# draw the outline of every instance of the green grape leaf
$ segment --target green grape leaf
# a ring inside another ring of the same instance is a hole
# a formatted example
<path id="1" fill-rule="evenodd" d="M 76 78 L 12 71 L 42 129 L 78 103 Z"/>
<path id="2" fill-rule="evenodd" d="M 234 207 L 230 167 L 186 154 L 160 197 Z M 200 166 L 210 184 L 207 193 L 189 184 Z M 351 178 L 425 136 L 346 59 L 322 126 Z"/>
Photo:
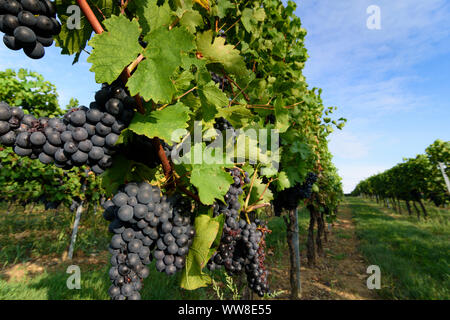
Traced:
<path id="1" fill-rule="evenodd" d="M 289 110 L 285 108 L 284 107 L 284 100 L 280 98 L 277 98 L 274 104 L 275 110 L 276 120 L 276 124 L 275 128 L 278 129 L 280 133 L 283 133 L 287 131 L 290 126 L 290 119 Z"/>
<path id="2" fill-rule="evenodd" d="M 93 30 L 89 23 L 86 23 L 86 19 L 84 17 L 80 22 L 80 29 L 68 29 L 67 23 L 62 23 L 61 31 L 59 35 L 55 37 L 56 46 L 60 47 L 62 49 L 61 53 L 64 54 L 70 55 L 81 52 L 86 46 L 88 41 L 92 34 Z"/>
<path id="3" fill-rule="evenodd" d="M 221 37 L 216 37 L 213 43 L 213 34 L 212 30 L 209 30 L 197 36 L 197 46 L 198 50 L 209 63 L 219 63 L 224 66 L 225 70 L 236 75 L 240 76 L 244 76 L 248 75 L 248 71 L 245 64 L 244 60 L 239 51 L 235 49 L 233 45 L 225 45 L 225 39 Z"/>
<path id="4" fill-rule="evenodd" d="M 196 165 L 194 164 L 192 169 L 190 181 L 198 190 L 199 198 L 203 204 L 210 205 L 214 203 L 215 199 L 218 199 L 224 201 L 224 196 L 228 191 L 230 186 L 233 182 L 233 179 L 230 174 L 223 169 L 223 167 L 216 165 L 206 165 L 208 164 Z"/>
<path id="5" fill-rule="evenodd" d="M 186 129 L 188 126 L 187 122 L 189 121 L 189 108 L 179 101 L 177 104 L 169 106 L 161 110 L 152 111 L 145 114 L 136 114 L 133 119 L 128 129 L 140 135 L 144 135 L 150 138 L 158 137 L 168 142 L 180 142 L 182 136 L 186 134 Z"/>
<path id="6" fill-rule="evenodd" d="M 229 0 L 218 0 L 217 3 L 217 7 L 215 8 L 217 11 L 215 14 L 221 19 L 225 17 L 228 10 L 233 8 L 236 6 Z"/>
<path id="7" fill-rule="evenodd" d="M 198 215 L 195 220 L 194 225 L 196 232 L 186 260 L 186 264 L 181 277 L 181 287 L 187 290 L 194 290 L 208 285 L 211 283 L 211 279 L 209 275 L 205 274 L 202 270 L 205 266 L 211 255 L 210 248 L 217 237 L 221 224 L 219 221 L 222 220 L 223 225 L 223 217 L 212 218 L 208 215 Z"/>
<path id="8" fill-rule="evenodd" d="M 171 30 L 162 27 L 150 32 L 144 39 L 148 44 L 144 54 L 147 59 L 140 63 L 138 68 L 129 80 L 127 85 L 132 95 L 140 94 L 147 102 L 151 99 L 157 103 L 169 103 L 176 91 L 175 86 L 171 78 L 177 68 L 182 65 L 182 58 L 183 54 L 192 50 L 195 48 L 193 35 L 183 28 L 175 28 Z"/>
<path id="9" fill-rule="evenodd" d="M 254 116 L 251 112 L 246 106 L 247 105 L 232 105 L 234 106 L 219 109 L 218 114 L 219 117 L 222 117 L 226 119 L 236 128 L 240 128 L 245 126 Z"/>
<path id="10" fill-rule="evenodd" d="M 140 34 L 139 24 L 135 19 L 131 21 L 125 16 L 113 16 L 103 22 L 108 31 L 96 35 L 89 41 L 89 45 L 93 47 L 92 52 L 86 61 L 92 63 L 91 71 L 95 72 L 95 78 L 97 83 L 111 83 L 116 80 L 126 66 L 129 64 L 141 53 L 142 49 L 138 41 Z"/>
<path id="11" fill-rule="evenodd" d="M 203 19 L 201 15 L 198 11 L 192 10 L 187 10 L 183 15 L 180 20 L 180 25 L 181 25 L 187 28 L 191 33 L 195 33 L 197 27 L 203 25 Z"/>
<path id="12" fill-rule="evenodd" d="M 158 6 L 156 0 L 152 0 L 148 1 L 131 1 L 130 4 L 131 10 L 135 11 L 138 18 L 144 34 L 145 35 L 149 32 L 163 26 L 167 27 L 171 24 L 172 20 L 171 13 L 171 9 L 169 3 L 165 2 L 162 6 Z"/>
<path id="13" fill-rule="evenodd" d="M 227 95 L 219 89 L 219 88 L 215 83 L 211 81 L 206 85 L 198 89 L 199 94 L 202 104 L 202 109 L 204 121 L 208 122 L 214 118 L 218 111 L 218 109 L 227 106 L 229 101 Z"/>

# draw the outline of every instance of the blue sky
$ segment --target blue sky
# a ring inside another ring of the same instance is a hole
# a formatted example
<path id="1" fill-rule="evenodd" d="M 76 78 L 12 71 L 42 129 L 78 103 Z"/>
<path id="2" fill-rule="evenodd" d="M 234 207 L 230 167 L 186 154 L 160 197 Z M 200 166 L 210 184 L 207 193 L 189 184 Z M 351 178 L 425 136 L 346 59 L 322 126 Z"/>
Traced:
<path id="1" fill-rule="evenodd" d="M 403 157 L 413 157 L 424 149 L 436 139 L 450 140 L 450 0 L 408 0 L 382 1 L 348 0 L 344 1 L 322 0 L 297 1 L 298 6 L 297 13 L 307 31 L 306 44 L 309 56 L 304 72 L 308 83 L 312 86 L 323 88 L 323 98 L 325 106 L 338 106 L 336 116 L 348 118 L 348 123 L 344 130 L 331 134 L 330 149 L 343 180 L 345 192 L 350 192 L 359 181 L 371 175 L 389 168 L 401 161 Z M 369 16 L 366 11 L 370 5 L 378 5 L 381 11 L 381 30 L 369 30 L 365 24 Z"/>
<path id="2" fill-rule="evenodd" d="M 310 86 L 323 88 L 323 98 L 325 106 L 337 106 L 339 109 L 335 116 L 348 118 L 348 123 L 344 130 L 331 134 L 330 148 L 334 156 L 334 161 L 343 179 L 345 192 L 350 192 L 359 180 L 389 168 L 401 161 L 403 157 L 412 157 L 421 152 L 436 139 L 450 140 L 450 18 L 450 0 L 399 0 L 393 1 L 367 0 L 303 0 L 296 2 L 298 6 L 297 13 L 307 31 L 306 44 L 309 56 L 304 72 Z M 72 57 L 60 56 L 58 47 L 46 48 L 46 57 L 37 61 L 30 60 L 23 53 L 10 51 L 0 44 L 0 70 L 23 67 L 43 74 L 46 79 L 57 85 L 61 105 L 66 105 L 71 97 L 75 97 L 83 104 L 88 105 L 99 87 L 94 80 L 94 74 L 89 71 L 90 65 L 86 61 L 87 54 L 83 53 L 79 63 L 72 66 Z M 370 5 L 378 5 L 381 10 L 381 30 L 370 30 L 365 26 L 369 15 L 365 12 Z"/>

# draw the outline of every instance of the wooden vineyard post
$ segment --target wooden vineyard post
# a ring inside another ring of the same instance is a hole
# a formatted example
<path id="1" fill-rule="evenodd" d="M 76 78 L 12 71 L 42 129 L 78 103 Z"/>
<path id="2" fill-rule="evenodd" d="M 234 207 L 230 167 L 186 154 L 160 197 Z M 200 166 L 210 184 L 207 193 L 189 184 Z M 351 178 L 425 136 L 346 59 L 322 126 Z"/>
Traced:
<path id="1" fill-rule="evenodd" d="M 298 213 L 297 209 L 290 209 L 289 212 L 289 219 L 285 217 L 284 218 L 287 228 L 287 237 L 290 256 L 290 273 L 291 295 L 291 299 L 300 299 L 301 295 L 300 258 L 299 241 L 298 218 Z"/>
<path id="2" fill-rule="evenodd" d="M 78 206 L 76 210 L 76 214 L 74 224 L 72 233 L 71 240 L 68 252 L 68 259 L 71 260 L 72 260 L 73 256 L 74 248 L 76 240 L 78 229 L 81 217 L 81 214 L 83 210 L 83 200 L 79 206 Z"/>

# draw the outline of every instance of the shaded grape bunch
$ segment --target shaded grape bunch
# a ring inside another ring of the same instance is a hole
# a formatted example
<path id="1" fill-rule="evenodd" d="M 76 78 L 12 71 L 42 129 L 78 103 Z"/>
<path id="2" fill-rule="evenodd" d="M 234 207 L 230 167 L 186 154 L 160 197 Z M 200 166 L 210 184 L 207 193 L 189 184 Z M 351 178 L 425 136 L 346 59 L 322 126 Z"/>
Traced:
<path id="1" fill-rule="evenodd" d="M 235 130 L 234 129 L 230 122 L 224 118 L 222 117 L 215 119 L 214 128 L 220 131 L 233 130 Z"/>
<path id="2" fill-rule="evenodd" d="M 137 162 L 141 162 L 150 168 L 155 168 L 161 163 L 157 152 L 151 139 L 143 135 L 139 135 L 133 134 L 133 136 L 127 140 L 126 145 L 121 145 L 120 149 L 120 153 L 130 160 Z"/>
<path id="3" fill-rule="evenodd" d="M 109 274 L 112 284 L 107 292 L 113 300 L 141 300 L 140 291 L 142 287 L 142 281 L 149 276 L 149 270 L 147 266 L 151 261 L 151 256 L 149 247 L 145 246 L 142 239 L 141 231 L 130 228 L 123 227 L 115 233 L 111 240 L 109 250 L 111 254 L 111 266 Z"/>
<path id="4" fill-rule="evenodd" d="M 122 85 L 114 84 L 110 86 L 105 86 L 95 94 L 95 102 L 91 103 L 89 108 L 83 106 L 70 110 L 62 118 L 50 118 L 44 117 L 37 119 L 31 115 L 27 115 L 19 108 L 12 108 L 4 102 L 0 102 L 0 143 L 6 146 L 12 146 L 16 154 L 20 156 L 29 156 L 32 160 L 37 158 L 44 164 L 54 163 L 57 167 L 68 170 L 75 166 L 89 165 L 94 173 L 99 174 L 112 165 L 112 156 L 117 150 L 116 143 L 122 130 L 128 126 L 134 115 L 135 102 L 126 92 Z"/>
<path id="5" fill-rule="evenodd" d="M 45 55 L 45 51 L 44 47 L 50 47 L 53 43 L 53 37 L 58 35 L 61 30 L 61 25 L 56 18 L 56 9 L 54 3 L 49 0 L 0 0 L 0 31 L 4 33 L 3 40 L 5 46 L 12 50 L 16 51 L 22 49 L 29 58 L 36 59 L 40 59 Z"/>
<path id="6" fill-rule="evenodd" d="M 191 210 L 187 210 L 185 198 L 169 198 L 162 196 L 160 189 L 145 182 L 139 184 L 131 182 L 120 188 L 113 198 L 104 202 L 103 206 L 105 210 L 103 215 L 106 220 L 110 221 L 109 230 L 113 234 L 110 245 L 111 261 L 110 277 L 112 282 L 109 292 L 112 299 L 120 300 L 131 299 L 140 299 L 139 291 L 142 286 L 142 279 L 148 276 L 149 271 L 147 267 L 155 257 L 157 270 L 170 275 L 183 268 L 188 250 L 195 232 L 188 217 Z"/>
<path id="7" fill-rule="evenodd" d="M 274 192 L 276 196 L 273 202 L 275 215 L 280 216 L 283 209 L 290 210 L 296 209 L 300 200 L 303 199 L 309 199 L 312 194 L 312 187 L 317 180 L 317 176 L 315 173 L 309 172 L 305 180 L 302 184 L 297 184 L 293 187 L 285 189 L 278 193 Z"/>
<path id="8" fill-rule="evenodd" d="M 219 88 L 223 91 L 231 88 L 230 84 L 228 79 L 213 72 L 210 72 L 212 79 L 216 84 L 219 84 Z"/>

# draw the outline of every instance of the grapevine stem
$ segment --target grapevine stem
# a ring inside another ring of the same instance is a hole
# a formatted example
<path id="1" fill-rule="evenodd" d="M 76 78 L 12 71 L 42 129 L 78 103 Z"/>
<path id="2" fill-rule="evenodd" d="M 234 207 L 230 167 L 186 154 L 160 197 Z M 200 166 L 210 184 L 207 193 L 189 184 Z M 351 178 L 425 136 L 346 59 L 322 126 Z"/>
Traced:
<path id="1" fill-rule="evenodd" d="M 128 69 L 127 74 L 129 71 L 130 75 L 132 71 L 133 73 L 133 71 L 144 58 L 145 57 L 141 54 L 126 68 Z"/>
<path id="2" fill-rule="evenodd" d="M 97 7 L 99 6 L 95 6 L 95 7 L 97 10 L 102 16 L 105 21 L 106 18 L 101 9 L 99 8 Z"/>
<path id="3" fill-rule="evenodd" d="M 79 6 L 88 20 L 92 27 L 94 31 L 98 34 L 102 33 L 104 30 L 94 13 L 90 7 L 86 0 L 77 0 L 77 2 Z"/>
<path id="4" fill-rule="evenodd" d="M 180 96 L 175 99 L 175 101 L 176 101 L 182 98 L 191 92 L 197 89 L 197 86 L 196 86 L 192 88 Z M 168 104 L 166 104 L 162 106 L 157 110 L 160 111 L 167 107 L 168 106 L 170 105 Z"/>
<path id="5" fill-rule="evenodd" d="M 226 28 L 228 29 L 223 32 L 226 33 L 238 23 L 241 19 L 240 17 L 236 22 L 235 22 L 228 28 Z"/>
<path id="6" fill-rule="evenodd" d="M 255 168 L 250 186 L 250 188 L 247 196 L 246 199 L 244 206 L 244 210 L 247 211 L 248 205 L 250 198 L 251 192 L 256 178 L 257 172 L 257 168 Z"/>
<path id="7" fill-rule="evenodd" d="M 247 85 L 244 89 L 240 90 L 240 92 L 233 98 L 234 99 L 230 101 L 229 105 L 231 106 L 231 104 L 235 101 L 237 97 L 247 89 L 249 85 Z"/>
<path id="8" fill-rule="evenodd" d="M 263 198 L 263 197 L 265 193 L 268 189 L 268 188 L 270 185 L 274 180 L 272 177 L 269 182 L 266 185 L 264 190 L 260 196 L 258 200 L 258 202 L 264 199 Z"/>
<path id="9" fill-rule="evenodd" d="M 162 163 L 162 164 L 166 179 L 171 183 L 172 176 L 173 170 L 171 165 L 165 153 L 160 141 L 158 137 L 155 137 L 152 141 L 153 144 L 155 148 Z"/>
<path id="10" fill-rule="evenodd" d="M 180 19 L 178 16 L 176 20 L 175 18 L 175 21 L 169 26 L 169 30 L 171 30 L 179 23 Z"/>
<path id="11" fill-rule="evenodd" d="M 248 95 L 244 92 L 242 90 L 238 84 L 226 74 L 224 70 L 223 69 L 223 73 L 226 79 L 236 86 L 243 94 L 247 102 L 250 102 L 250 99 Z"/>
<path id="12" fill-rule="evenodd" d="M 253 205 L 249 207 L 246 211 L 246 213 L 259 209 L 266 207 L 270 207 L 270 203 L 262 203 L 264 204 Z"/>

